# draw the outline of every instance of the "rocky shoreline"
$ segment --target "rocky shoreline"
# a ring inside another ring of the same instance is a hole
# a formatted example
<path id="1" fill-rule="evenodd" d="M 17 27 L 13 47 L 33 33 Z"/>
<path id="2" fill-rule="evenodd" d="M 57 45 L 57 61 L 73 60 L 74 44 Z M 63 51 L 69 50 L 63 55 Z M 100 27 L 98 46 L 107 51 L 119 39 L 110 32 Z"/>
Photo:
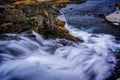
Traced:
<path id="1" fill-rule="evenodd" d="M 1 0 L 0 3 L 1 3 L 0 10 L 0 34 L 7 33 L 20 33 L 29 30 L 33 30 L 41 34 L 44 38 L 48 39 L 53 38 L 63 38 L 74 41 L 80 41 L 79 39 L 73 36 L 69 33 L 69 31 L 64 28 L 65 22 L 57 18 L 59 14 L 59 11 L 55 8 L 56 6 L 59 10 L 62 6 L 63 7 L 67 4 L 65 3 L 69 3 L 72 1 L 68 0 L 63 1 L 61 0 L 53 0 L 55 1 L 47 0 L 33 0 L 35 1 L 29 0 L 13 0 L 3 1 Z M 77 0 L 79 1 L 81 0 Z"/>

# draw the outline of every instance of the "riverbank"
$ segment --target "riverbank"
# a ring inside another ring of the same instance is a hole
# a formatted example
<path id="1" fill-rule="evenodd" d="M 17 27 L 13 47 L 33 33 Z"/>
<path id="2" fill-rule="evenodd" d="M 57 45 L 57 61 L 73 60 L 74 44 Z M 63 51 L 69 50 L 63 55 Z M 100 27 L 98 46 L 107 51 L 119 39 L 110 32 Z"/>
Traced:
<path id="1" fill-rule="evenodd" d="M 59 0 L 55 1 L 47 0 L 34 0 L 36 1 L 30 0 L 22 0 L 24 1 L 18 0 L 9 0 L 7 1 L 1 1 L 0 12 L 0 34 L 7 33 L 19 33 L 30 30 L 33 30 L 41 34 L 44 38 L 48 39 L 53 38 L 62 38 L 74 41 L 79 41 L 79 39 L 71 35 L 68 30 L 64 28 L 65 22 L 57 18 L 60 13 L 58 9 L 62 7 L 68 3 L 72 1 L 68 0 L 63 1 Z M 58 8 L 55 8 L 56 7 Z"/>

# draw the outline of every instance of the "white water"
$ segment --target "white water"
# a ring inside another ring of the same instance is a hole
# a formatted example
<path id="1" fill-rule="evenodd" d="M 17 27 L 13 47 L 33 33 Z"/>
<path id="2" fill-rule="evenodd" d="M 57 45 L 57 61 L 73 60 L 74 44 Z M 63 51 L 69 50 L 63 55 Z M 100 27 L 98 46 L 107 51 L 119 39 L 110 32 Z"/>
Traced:
<path id="1" fill-rule="evenodd" d="M 102 34 L 96 35 L 98 34 L 90 34 L 76 29 L 66 25 L 67 27 L 73 35 L 85 41 L 83 43 L 73 42 L 64 39 L 44 40 L 40 35 L 33 31 L 30 34 L 29 32 L 18 34 L 7 34 L 5 35 L 9 37 L 8 38 L 0 40 L 0 57 L 1 61 L 0 68 L 0 80 L 104 80 L 109 77 L 114 69 L 116 63 L 116 59 L 114 55 L 114 52 L 116 52 L 120 50 L 120 43 L 116 41 L 114 37 L 110 35 Z M 32 35 L 34 36 L 34 38 L 30 37 L 27 36 Z"/>

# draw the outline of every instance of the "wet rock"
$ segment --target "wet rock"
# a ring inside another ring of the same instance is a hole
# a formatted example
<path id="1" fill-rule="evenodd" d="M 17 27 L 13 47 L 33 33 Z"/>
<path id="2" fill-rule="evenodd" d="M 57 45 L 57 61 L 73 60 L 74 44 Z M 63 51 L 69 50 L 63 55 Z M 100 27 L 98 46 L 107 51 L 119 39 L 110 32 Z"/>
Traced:
<path id="1" fill-rule="evenodd" d="M 103 18 L 104 18 L 104 14 L 100 13 L 98 13 L 98 17 Z"/>
<path id="2" fill-rule="evenodd" d="M 19 0 L 0 0 L 0 3 L 8 3 L 17 1 L 21 1 Z"/>
<path id="3" fill-rule="evenodd" d="M 44 16 L 47 17 L 49 16 L 49 13 L 46 11 L 44 11 Z"/>
<path id="4" fill-rule="evenodd" d="M 119 29 L 120 29 L 120 3 L 117 3 L 116 6 L 116 10 L 105 17 L 106 21 L 108 21 L 109 24 L 111 24 Z"/>
<path id="5" fill-rule="evenodd" d="M 61 26 L 62 28 L 65 24 L 65 22 L 57 18 L 55 22 L 55 24 Z"/>
<path id="6" fill-rule="evenodd" d="M 34 20 L 38 23 L 38 27 L 39 26 L 43 25 L 44 19 L 45 18 L 41 15 L 37 15 L 29 18 Z"/>
<path id="7" fill-rule="evenodd" d="M 9 0 L 6 2 L 10 2 L 13 4 L 8 5 L 5 7 L 0 8 L 0 34 L 7 33 L 18 33 L 30 30 L 34 30 L 39 33 L 45 38 L 47 39 L 52 38 L 63 38 L 68 39 L 74 41 L 79 41 L 79 39 L 73 36 L 69 33 L 69 31 L 64 28 L 65 22 L 61 20 L 60 20 L 57 18 L 58 14 L 58 9 L 57 11 L 54 7 L 53 9 L 53 5 L 50 4 L 53 2 L 48 2 L 52 0 L 34 0 L 36 1 L 30 0 L 25 0 L 21 1 L 17 0 Z M 62 0 L 57 0 L 60 1 Z M 57 4 L 59 3 L 54 3 Z M 4 2 L 5 4 L 5 1 Z"/>
<path id="8" fill-rule="evenodd" d="M 85 0 L 70 0 L 74 3 L 78 3 L 77 4 L 87 1 Z"/>
<path id="9" fill-rule="evenodd" d="M 120 3 L 119 1 L 116 5 L 120 10 Z"/>
<path id="10" fill-rule="evenodd" d="M 25 12 L 24 14 L 22 10 L 14 9 L 6 9 L 4 13 L 5 15 L 5 21 L 7 22 L 11 21 L 9 22 L 17 22 L 20 21 L 18 22 L 22 21 L 22 22 L 26 20 L 25 16 Z"/>
<path id="11" fill-rule="evenodd" d="M 116 11 L 106 16 L 106 20 L 107 20 L 111 22 L 115 25 L 119 26 L 120 24 L 120 11 Z"/>

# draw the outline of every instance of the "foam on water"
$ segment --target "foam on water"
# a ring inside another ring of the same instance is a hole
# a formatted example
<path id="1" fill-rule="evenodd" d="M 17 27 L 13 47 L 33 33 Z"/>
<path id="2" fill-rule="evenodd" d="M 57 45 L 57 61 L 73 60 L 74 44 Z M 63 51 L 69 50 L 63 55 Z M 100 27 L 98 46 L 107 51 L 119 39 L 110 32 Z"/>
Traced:
<path id="1" fill-rule="evenodd" d="M 116 41 L 114 37 L 110 35 L 104 34 L 90 34 L 86 32 L 79 30 L 69 26 L 66 23 L 66 27 L 70 32 L 70 33 L 79 38 L 84 40 L 84 42 L 82 43 L 69 41 L 64 39 L 56 39 L 44 40 L 40 35 L 33 31 L 30 32 L 32 33 L 26 32 L 19 34 L 5 34 L 3 35 L 7 37 L 3 39 L 0 39 L 0 62 L 1 60 L 0 67 L 0 80 L 104 80 L 110 76 L 111 76 L 113 71 L 116 64 L 116 59 L 114 55 L 114 52 L 119 52 L 120 50 L 120 45 L 119 41 Z M 29 35 L 33 35 L 30 38 Z"/>

